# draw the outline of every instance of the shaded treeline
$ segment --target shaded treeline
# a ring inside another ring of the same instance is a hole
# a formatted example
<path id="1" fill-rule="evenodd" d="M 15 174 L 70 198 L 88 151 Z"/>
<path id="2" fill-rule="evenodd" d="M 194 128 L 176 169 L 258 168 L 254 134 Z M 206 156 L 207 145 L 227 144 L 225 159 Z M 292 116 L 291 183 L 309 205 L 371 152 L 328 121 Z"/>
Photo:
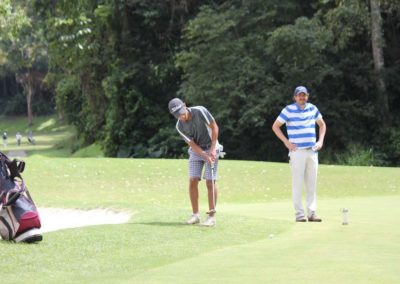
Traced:
<path id="1" fill-rule="evenodd" d="M 16 11 L 22 7 L 29 22 L 14 32 L 15 36 L 2 41 L 2 53 L 7 62 L 3 64 L 2 80 L 8 80 L 8 88 L 19 88 L 10 81 L 10 74 L 25 74 L 25 78 L 35 70 L 46 70 L 45 85 L 54 95 L 58 114 L 77 127 L 83 145 L 99 142 L 108 156 L 161 157 L 175 157 L 184 155 L 186 147 L 175 132 L 173 119 L 167 111 L 167 101 L 179 95 L 190 105 L 203 105 L 209 108 L 216 118 L 221 130 L 220 140 L 225 146 L 229 158 L 281 161 L 286 160 L 288 153 L 271 131 L 271 125 L 282 108 L 291 102 L 293 89 L 298 85 L 306 85 L 311 92 L 310 101 L 319 107 L 328 125 L 328 132 L 321 158 L 322 162 L 368 165 L 400 165 L 400 87 L 400 5 L 398 1 L 384 0 L 301 1 L 255 0 L 251 1 L 141 0 L 38 0 L 34 1 L 9 1 Z M 26 97 L 30 88 L 41 89 L 26 79 L 19 89 Z M 19 49 L 27 50 L 22 58 L 6 52 Z M 23 62 L 12 69 L 13 60 Z M 25 46 L 17 39 L 25 39 Z"/>

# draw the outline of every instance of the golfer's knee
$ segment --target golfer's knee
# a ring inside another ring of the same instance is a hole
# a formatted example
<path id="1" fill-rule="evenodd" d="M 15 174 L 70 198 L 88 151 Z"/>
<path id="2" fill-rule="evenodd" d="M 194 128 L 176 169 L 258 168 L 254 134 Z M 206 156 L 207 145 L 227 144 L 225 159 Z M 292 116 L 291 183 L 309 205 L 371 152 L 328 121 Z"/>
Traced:
<path id="1" fill-rule="evenodd" d="M 206 180 L 206 183 L 207 187 L 210 191 L 211 188 L 212 190 L 213 182 L 212 180 Z"/>
<path id="2" fill-rule="evenodd" d="M 191 186 L 195 186 L 198 185 L 199 181 L 199 178 L 191 177 L 189 180 L 189 182 Z"/>

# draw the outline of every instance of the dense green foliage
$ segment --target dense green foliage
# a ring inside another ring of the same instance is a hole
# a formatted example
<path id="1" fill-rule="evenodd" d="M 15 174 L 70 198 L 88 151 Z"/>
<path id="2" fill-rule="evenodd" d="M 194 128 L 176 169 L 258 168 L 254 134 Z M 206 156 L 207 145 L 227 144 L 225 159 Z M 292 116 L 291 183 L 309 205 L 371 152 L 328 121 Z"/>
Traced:
<path id="1" fill-rule="evenodd" d="M 398 91 L 390 93 L 392 107 L 388 123 L 383 121 L 379 114 L 380 106 L 377 102 L 374 80 L 369 32 L 369 15 L 366 3 L 354 1 L 343 1 L 337 6 L 332 3 L 319 6 L 312 17 L 304 17 L 305 12 L 299 10 L 295 0 L 291 6 L 287 0 L 285 12 L 279 10 L 279 5 L 270 1 L 251 1 L 250 4 L 233 5 L 222 5 L 215 9 L 209 6 L 203 8 L 194 20 L 190 22 L 185 31 L 186 46 L 178 56 L 178 62 L 184 71 L 184 79 L 180 90 L 186 98 L 200 104 L 211 102 L 212 109 L 223 126 L 223 135 L 235 157 L 283 160 L 286 152 L 269 128 L 282 108 L 290 102 L 292 90 L 297 85 L 306 85 L 311 91 L 311 101 L 319 107 L 328 125 L 328 134 L 325 151 L 321 153 L 324 161 L 346 162 L 336 153 L 349 152 L 353 156 L 363 155 L 364 151 L 371 152 L 374 157 L 368 160 L 366 164 L 398 163 L 400 152 L 390 149 L 396 142 L 396 138 L 386 133 L 398 129 Z M 393 59 L 387 63 L 387 72 L 395 76 L 399 63 Z M 387 82 L 394 91 L 395 87 L 394 82 Z M 399 41 L 391 47 L 394 49 L 399 47 Z M 281 15 L 290 15 L 287 20 Z M 391 156 L 382 156 L 389 151 Z M 388 128 L 382 129 L 383 123 Z M 211 25 L 209 19 L 214 19 Z"/>
<path id="2" fill-rule="evenodd" d="M 389 111 L 383 106 L 374 68 L 371 39 L 371 16 L 369 2 L 364 0 L 264 1 L 215 0 L 211 1 L 183 0 L 179 1 L 111 0 L 40 0 L 25 2 L 30 28 L 34 27 L 36 37 L 31 36 L 30 47 L 42 47 L 33 38 L 46 42 L 45 70 L 48 70 L 45 81 L 53 93 L 59 114 L 76 126 L 84 144 L 99 143 L 107 156 L 170 157 L 184 155 L 185 146 L 174 129 L 174 121 L 167 111 L 167 103 L 173 97 L 180 96 L 190 105 L 204 105 L 214 114 L 221 129 L 220 141 L 224 144 L 230 158 L 282 161 L 286 159 L 286 150 L 271 130 L 271 125 L 283 107 L 291 102 L 292 91 L 298 85 L 306 85 L 311 92 L 310 100 L 319 107 L 328 125 L 328 132 L 321 160 L 325 162 L 385 165 L 400 165 L 400 93 L 397 83 L 400 79 L 400 5 L 394 0 L 380 1 L 385 61 L 383 77 L 386 85 L 384 95 L 389 99 Z M 14 35 L 23 34 L 24 21 L 17 21 L 22 27 L 16 26 Z M 0 8 L 1 13 L 9 17 L 8 23 L 15 22 L 15 16 Z M 12 36 L 0 43 L 12 43 Z M 21 1 L 4 1 L 12 4 Z M 11 76 L 7 70 L 4 76 Z"/>

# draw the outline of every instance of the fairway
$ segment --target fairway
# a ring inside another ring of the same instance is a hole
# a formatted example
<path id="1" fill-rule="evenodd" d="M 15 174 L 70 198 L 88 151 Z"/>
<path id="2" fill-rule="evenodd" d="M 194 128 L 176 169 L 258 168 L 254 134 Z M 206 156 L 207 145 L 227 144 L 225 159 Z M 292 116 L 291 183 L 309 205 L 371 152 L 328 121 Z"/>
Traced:
<path id="1" fill-rule="evenodd" d="M 70 144 L 74 142 L 74 133 L 76 132 L 73 127 L 67 125 L 54 116 L 43 116 L 35 118 L 34 126 L 28 126 L 26 117 L 2 117 L 0 120 L 0 133 L 7 132 L 8 138 L 7 147 L 1 142 L 1 151 L 5 153 L 23 151 L 29 155 L 36 154 L 46 156 L 69 157 L 71 154 Z M 29 131 L 32 131 L 36 143 L 34 146 L 28 142 L 27 138 Z M 22 145 L 18 146 L 15 138 L 17 131 L 22 135 L 21 144 Z"/>
<path id="2" fill-rule="evenodd" d="M 221 160 L 219 188 L 220 200 L 216 228 L 182 225 L 190 213 L 187 191 L 187 160 L 80 158 L 51 158 L 35 155 L 26 159 L 27 167 L 24 176 L 38 207 L 90 209 L 103 208 L 132 213 L 132 217 L 127 224 L 93 226 L 46 233 L 43 242 L 35 245 L 0 243 L 2 255 L 0 270 L 3 283 L 155 283 L 203 283 L 213 281 L 221 283 L 308 283 L 312 282 L 335 283 L 398 283 L 400 279 L 397 272 L 400 268 L 400 223 L 398 217 L 400 213 L 400 169 L 394 168 L 321 166 L 319 175 L 318 212 L 323 219 L 322 223 L 294 223 L 291 200 L 289 168 L 288 164 Z M 349 208 L 349 226 L 341 225 L 341 211 L 343 207 Z M 202 182 L 200 201 L 202 214 L 206 211 L 205 186 Z M 23 267 L 23 273 L 16 273 L 16 267 Z"/>

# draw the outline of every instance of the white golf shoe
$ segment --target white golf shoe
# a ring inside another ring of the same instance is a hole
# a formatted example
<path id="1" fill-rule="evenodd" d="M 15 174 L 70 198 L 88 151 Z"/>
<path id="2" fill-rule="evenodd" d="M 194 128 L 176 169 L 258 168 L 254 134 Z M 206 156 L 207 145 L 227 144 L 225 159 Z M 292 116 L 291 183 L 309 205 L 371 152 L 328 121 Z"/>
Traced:
<path id="1" fill-rule="evenodd" d="M 211 227 L 215 226 L 216 224 L 216 220 L 214 216 L 208 216 L 206 220 L 207 221 L 205 221 L 202 223 L 201 224 L 202 226 Z"/>
<path id="2" fill-rule="evenodd" d="M 198 214 L 192 214 L 190 218 L 185 222 L 186 224 L 191 225 L 195 224 L 200 223 L 200 218 Z"/>

